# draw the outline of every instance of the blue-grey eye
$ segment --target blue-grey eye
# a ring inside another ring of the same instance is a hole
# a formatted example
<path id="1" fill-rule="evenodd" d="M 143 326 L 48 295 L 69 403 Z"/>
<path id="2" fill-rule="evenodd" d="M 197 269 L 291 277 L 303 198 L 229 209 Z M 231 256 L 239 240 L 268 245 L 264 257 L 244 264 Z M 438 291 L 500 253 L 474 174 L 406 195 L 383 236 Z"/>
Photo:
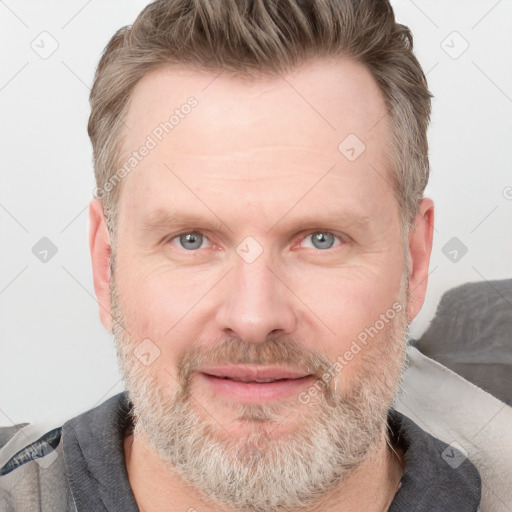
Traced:
<path id="1" fill-rule="evenodd" d="M 192 250 L 200 248 L 202 244 L 203 240 L 203 235 L 199 233 L 187 233 L 179 236 L 179 240 L 180 244 L 184 249 L 188 250 Z"/>
<path id="2" fill-rule="evenodd" d="M 331 233 L 327 232 L 316 232 L 316 233 L 309 234 L 307 238 L 311 238 L 312 243 L 315 248 L 320 249 L 329 249 L 333 247 L 334 242 L 337 237 Z"/>

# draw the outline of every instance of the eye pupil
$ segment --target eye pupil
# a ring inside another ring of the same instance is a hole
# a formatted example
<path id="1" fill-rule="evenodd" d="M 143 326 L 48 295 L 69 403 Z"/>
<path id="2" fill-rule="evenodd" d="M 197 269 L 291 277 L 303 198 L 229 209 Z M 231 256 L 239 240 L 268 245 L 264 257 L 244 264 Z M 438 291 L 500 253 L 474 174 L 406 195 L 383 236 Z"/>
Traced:
<path id="1" fill-rule="evenodd" d="M 313 243 L 317 248 L 322 249 L 327 249 L 331 248 L 334 242 L 334 237 L 331 233 L 321 232 L 317 232 L 319 233 L 314 233 L 313 239 Z M 316 245 L 318 241 L 319 245 Z"/>
<path id="2" fill-rule="evenodd" d="M 189 233 L 180 236 L 180 242 L 183 248 L 187 250 L 191 250 L 196 249 L 200 247 L 202 243 L 202 235 L 198 233 Z M 191 246 L 185 244 L 192 244 L 192 248 Z"/>

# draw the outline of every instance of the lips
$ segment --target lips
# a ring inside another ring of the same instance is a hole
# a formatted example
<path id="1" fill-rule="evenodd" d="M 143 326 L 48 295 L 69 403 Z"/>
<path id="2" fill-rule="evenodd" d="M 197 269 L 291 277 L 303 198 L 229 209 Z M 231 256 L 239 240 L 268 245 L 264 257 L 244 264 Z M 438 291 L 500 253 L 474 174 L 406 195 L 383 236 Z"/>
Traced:
<path id="1" fill-rule="evenodd" d="M 211 393 L 212 398 L 222 397 L 231 401 L 253 404 L 265 402 L 282 401 L 295 397 L 307 386 L 312 384 L 314 378 L 311 374 L 283 367 L 270 367 L 243 365 L 234 365 L 230 366 L 213 366 L 203 367 L 197 372 L 198 384 Z"/>
<path id="2" fill-rule="evenodd" d="M 211 366 L 201 368 L 201 373 L 222 379 L 228 379 L 239 382 L 268 383 L 285 380 L 291 380 L 300 379 L 309 376 L 308 373 L 296 371 L 281 367 L 233 366 Z"/>

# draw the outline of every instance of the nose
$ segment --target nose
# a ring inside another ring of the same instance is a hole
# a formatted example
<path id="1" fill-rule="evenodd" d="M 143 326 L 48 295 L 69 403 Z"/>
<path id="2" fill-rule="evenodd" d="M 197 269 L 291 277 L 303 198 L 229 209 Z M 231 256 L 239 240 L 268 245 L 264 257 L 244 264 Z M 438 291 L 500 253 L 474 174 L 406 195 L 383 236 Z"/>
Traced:
<path id="1" fill-rule="evenodd" d="M 290 334 L 295 330 L 296 322 L 296 314 L 294 310 L 292 301 L 294 296 L 286 284 L 286 280 L 273 268 L 264 251 L 256 260 L 249 264 L 236 254 L 233 270 L 226 277 L 226 282 L 222 290 L 221 304 L 216 315 L 217 326 L 224 333 L 230 336 L 236 336 L 248 343 L 263 343 L 269 334 Z"/>

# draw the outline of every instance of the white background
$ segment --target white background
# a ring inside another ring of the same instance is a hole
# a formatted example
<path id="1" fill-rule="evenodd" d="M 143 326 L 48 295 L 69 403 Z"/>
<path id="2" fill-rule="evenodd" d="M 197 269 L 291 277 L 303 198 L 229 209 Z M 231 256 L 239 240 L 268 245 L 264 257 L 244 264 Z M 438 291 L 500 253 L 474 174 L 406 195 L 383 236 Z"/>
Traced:
<path id="1" fill-rule="evenodd" d="M 0 173 L 0 425 L 9 425 L 21 421 L 58 423 L 96 405 L 122 389 L 111 335 L 101 326 L 94 293 L 87 237 L 87 208 L 94 186 L 91 148 L 86 131 L 89 89 L 100 54 L 115 30 L 132 22 L 146 1 L 54 0 L 0 0 Z M 436 201 L 436 224 L 429 288 L 424 308 L 411 327 L 411 337 L 419 337 L 433 316 L 442 293 L 464 282 L 510 278 L 512 266 L 512 199 L 512 152 L 512 0 L 397 0 L 392 2 L 399 22 L 412 28 L 416 51 L 435 97 L 430 133 L 431 180 L 426 193 Z M 56 255 L 44 264 L 35 257 L 31 248 L 43 237 L 48 237 L 58 248 Z M 454 263 L 443 253 L 444 245 L 456 236 L 469 250 Z M 52 44 L 59 48 L 44 60 L 37 52 L 52 50 Z"/>

